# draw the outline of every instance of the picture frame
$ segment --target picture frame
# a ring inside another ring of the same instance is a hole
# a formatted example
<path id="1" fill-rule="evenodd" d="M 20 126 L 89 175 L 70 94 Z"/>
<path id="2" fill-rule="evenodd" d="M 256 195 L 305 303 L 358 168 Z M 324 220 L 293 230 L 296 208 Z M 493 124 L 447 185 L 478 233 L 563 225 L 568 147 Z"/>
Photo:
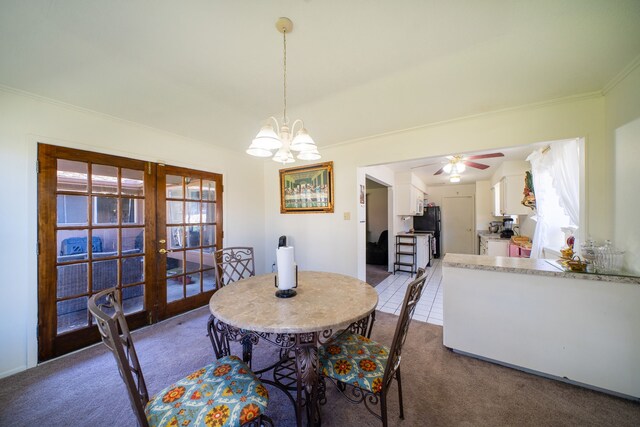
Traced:
<path id="1" fill-rule="evenodd" d="M 317 164 L 308 165 L 280 170 L 280 212 L 284 214 L 297 213 L 334 213 L 334 191 L 333 162 L 325 162 Z"/>

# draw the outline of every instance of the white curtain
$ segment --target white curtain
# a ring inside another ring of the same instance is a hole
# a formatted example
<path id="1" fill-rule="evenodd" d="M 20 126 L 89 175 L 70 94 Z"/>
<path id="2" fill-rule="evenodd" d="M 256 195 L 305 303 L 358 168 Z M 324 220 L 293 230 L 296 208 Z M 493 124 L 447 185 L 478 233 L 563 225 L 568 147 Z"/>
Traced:
<path id="1" fill-rule="evenodd" d="M 579 148 L 578 140 L 570 140 L 552 143 L 548 154 L 549 160 L 549 172 L 553 181 L 553 186 L 559 197 L 559 203 L 565 213 L 569 218 L 571 225 L 575 227 L 574 235 L 577 239 L 577 229 L 579 226 L 579 189 L 580 169 L 579 162 L 580 157 Z M 578 248 L 578 241 L 573 248 Z"/>
<path id="2" fill-rule="evenodd" d="M 531 164 L 532 168 L 532 176 L 535 196 L 536 198 L 536 212 L 532 219 L 536 222 L 536 226 L 532 240 L 531 258 L 542 258 L 542 251 L 546 244 L 547 229 L 549 225 L 547 220 L 544 215 L 545 201 L 545 192 L 543 189 L 546 187 L 543 179 L 545 171 L 543 165 L 543 155 L 540 149 L 532 153 L 527 159 Z"/>
<path id="3" fill-rule="evenodd" d="M 534 188 L 536 200 L 536 213 L 533 219 L 537 222 L 534 234 L 531 254 L 531 258 L 543 258 L 543 248 L 551 248 L 557 251 L 565 244 L 562 230 L 564 227 L 577 228 L 579 223 L 579 148 L 577 140 L 553 142 L 548 149 L 539 150 L 531 154 L 527 159 L 531 163 Z"/>

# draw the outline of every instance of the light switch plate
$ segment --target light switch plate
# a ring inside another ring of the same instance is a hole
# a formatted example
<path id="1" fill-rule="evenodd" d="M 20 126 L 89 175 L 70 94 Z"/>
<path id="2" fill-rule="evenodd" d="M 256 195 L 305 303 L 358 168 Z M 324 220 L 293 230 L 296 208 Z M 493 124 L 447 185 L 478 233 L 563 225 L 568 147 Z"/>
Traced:
<path id="1" fill-rule="evenodd" d="M 349 212 L 344 212 L 344 220 L 350 220 L 351 218 L 351 213 Z"/>

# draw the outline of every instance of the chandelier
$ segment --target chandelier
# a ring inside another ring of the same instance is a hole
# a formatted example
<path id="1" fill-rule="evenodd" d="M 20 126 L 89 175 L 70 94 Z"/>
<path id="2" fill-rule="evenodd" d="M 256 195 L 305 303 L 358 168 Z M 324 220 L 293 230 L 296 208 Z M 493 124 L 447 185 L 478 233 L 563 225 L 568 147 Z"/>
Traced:
<path id="1" fill-rule="evenodd" d="M 296 119 L 290 127 L 287 115 L 287 88 L 286 49 L 286 34 L 291 32 L 293 27 L 292 21 L 285 17 L 280 17 L 276 23 L 277 30 L 283 34 L 283 55 L 284 83 L 283 87 L 284 101 L 284 107 L 282 125 L 280 125 L 275 117 L 271 116 L 263 126 L 246 151 L 248 154 L 259 157 L 272 157 L 272 160 L 285 164 L 295 162 L 292 151 L 298 153 L 296 157 L 300 160 L 316 160 L 321 158 L 315 143 L 305 128 L 302 120 Z M 298 130 L 292 140 L 297 125 Z"/>

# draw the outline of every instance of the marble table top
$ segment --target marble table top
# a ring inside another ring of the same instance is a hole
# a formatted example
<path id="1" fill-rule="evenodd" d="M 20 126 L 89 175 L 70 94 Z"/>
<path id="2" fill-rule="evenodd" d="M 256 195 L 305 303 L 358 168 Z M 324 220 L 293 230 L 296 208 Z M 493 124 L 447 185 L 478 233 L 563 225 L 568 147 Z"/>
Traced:
<path id="1" fill-rule="evenodd" d="M 601 281 L 606 282 L 619 283 L 640 284 L 640 277 L 587 273 L 564 271 L 558 263 L 551 260 L 542 259 L 475 255 L 448 253 L 444 256 L 443 266 L 469 269 L 493 271 L 566 278 Z"/>
<path id="2" fill-rule="evenodd" d="M 258 332 L 281 333 L 301 333 L 343 328 L 371 313 L 377 305 L 378 295 L 374 288 L 368 284 L 352 277 L 335 273 L 300 271 L 298 280 L 297 295 L 291 298 L 279 298 L 275 296 L 274 273 L 251 277 L 228 285 L 215 292 L 211 298 L 209 306 L 212 314 L 225 323 L 240 328 Z"/>

